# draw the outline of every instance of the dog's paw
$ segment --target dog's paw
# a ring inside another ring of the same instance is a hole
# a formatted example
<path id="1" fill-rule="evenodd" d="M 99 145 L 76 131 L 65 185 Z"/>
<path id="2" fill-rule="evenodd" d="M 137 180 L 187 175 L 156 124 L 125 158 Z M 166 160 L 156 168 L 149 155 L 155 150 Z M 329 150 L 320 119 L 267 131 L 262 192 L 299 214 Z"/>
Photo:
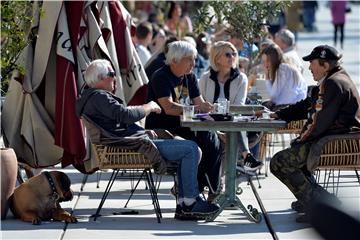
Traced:
<path id="1" fill-rule="evenodd" d="M 66 223 L 77 223 L 78 222 L 77 218 L 71 215 L 68 216 L 64 219 Z"/>
<path id="2" fill-rule="evenodd" d="M 35 225 L 40 225 L 41 223 L 41 218 L 39 217 L 34 218 L 32 220 L 32 224 Z"/>
<path id="3" fill-rule="evenodd" d="M 68 212 L 61 208 L 57 208 L 53 213 L 52 218 L 57 221 L 65 221 L 67 223 L 76 223 L 77 221 L 77 219 L 72 215 Z"/>

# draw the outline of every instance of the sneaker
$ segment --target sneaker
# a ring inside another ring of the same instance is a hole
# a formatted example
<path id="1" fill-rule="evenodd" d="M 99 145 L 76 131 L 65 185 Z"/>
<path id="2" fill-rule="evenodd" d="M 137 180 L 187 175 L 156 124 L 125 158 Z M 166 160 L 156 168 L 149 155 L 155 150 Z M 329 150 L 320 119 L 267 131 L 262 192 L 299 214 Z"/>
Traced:
<path id="1" fill-rule="evenodd" d="M 254 156 L 252 154 L 248 153 L 244 161 L 244 169 L 247 171 L 254 171 L 262 167 L 263 163 L 260 161 L 254 158 Z"/>
<path id="2" fill-rule="evenodd" d="M 177 204 L 175 212 L 175 214 L 174 218 L 178 220 L 186 221 L 186 220 L 190 221 L 191 220 L 205 220 L 205 216 L 195 215 L 184 214 L 182 205 Z"/>
<path id="3" fill-rule="evenodd" d="M 240 174 L 238 175 L 243 174 L 253 176 L 255 176 L 255 172 L 253 171 L 249 171 L 245 170 L 244 166 L 238 165 L 236 167 L 237 174 L 238 173 Z"/>
<path id="4" fill-rule="evenodd" d="M 297 201 L 293 201 L 291 204 L 291 209 L 292 209 L 299 213 L 303 213 L 305 212 L 305 208 L 304 204 L 300 203 L 302 202 Z"/>
<path id="5" fill-rule="evenodd" d="M 220 207 L 218 204 L 211 203 L 199 197 L 197 197 L 195 202 L 192 205 L 188 206 L 184 205 L 186 204 L 178 205 L 177 204 L 177 208 L 175 212 L 175 217 L 176 219 L 185 220 L 192 220 L 197 219 L 195 220 L 204 219 L 208 216 L 214 214 L 218 211 L 219 211 Z"/>

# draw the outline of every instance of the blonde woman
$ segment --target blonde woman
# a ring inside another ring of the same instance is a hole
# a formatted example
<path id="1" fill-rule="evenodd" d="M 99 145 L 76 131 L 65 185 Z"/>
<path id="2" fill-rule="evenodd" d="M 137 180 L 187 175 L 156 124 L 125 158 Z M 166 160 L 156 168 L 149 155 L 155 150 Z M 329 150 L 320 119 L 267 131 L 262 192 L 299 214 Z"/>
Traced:
<path id="1" fill-rule="evenodd" d="M 210 48 L 210 68 L 201 78 L 199 84 L 201 94 L 205 101 L 213 103 L 218 101 L 219 98 L 225 98 L 230 101 L 230 104 L 235 105 L 244 105 L 247 93 L 247 88 L 248 80 L 246 75 L 240 71 L 237 63 L 239 58 L 236 48 L 232 43 L 225 41 L 218 41 Z M 239 148 L 244 159 L 244 169 L 248 171 L 253 171 L 260 168 L 263 163 L 259 161 L 249 152 L 247 133 L 242 131 L 239 135 Z"/>
<path id="2" fill-rule="evenodd" d="M 263 104 L 272 110 L 274 110 L 286 105 L 293 104 L 305 98 L 307 94 L 307 85 L 302 75 L 298 69 L 292 66 L 285 62 L 282 50 L 278 46 L 274 44 L 269 46 L 262 51 L 261 55 L 265 71 L 266 79 L 269 81 L 266 81 L 267 89 L 270 96 L 270 99 L 267 103 Z"/>

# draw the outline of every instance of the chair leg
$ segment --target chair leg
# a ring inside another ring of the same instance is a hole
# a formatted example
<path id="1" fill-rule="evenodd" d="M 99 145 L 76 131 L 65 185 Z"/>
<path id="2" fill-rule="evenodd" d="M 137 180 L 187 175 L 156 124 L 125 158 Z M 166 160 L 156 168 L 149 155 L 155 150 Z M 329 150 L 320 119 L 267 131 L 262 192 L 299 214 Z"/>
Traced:
<path id="1" fill-rule="evenodd" d="M 24 182 L 24 180 L 22 176 L 20 167 L 18 165 L 17 174 L 17 180 L 19 184 L 25 183 Z"/>
<path id="2" fill-rule="evenodd" d="M 162 175 L 159 176 L 156 176 L 155 181 L 156 185 L 155 183 L 156 187 L 156 190 L 158 193 L 162 179 Z"/>
<path id="3" fill-rule="evenodd" d="M 144 176 L 144 172 L 146 171 L 143 171 L 138 180 L 135 186 L 132 186 L 130 195 L 124 207 L 125 208 L 127 208 L 127 205 L 132 197 L 134 193 L 138 186 L 138 185 L 143 178 Z"/>
<path id="4" fill-rule="evenodd" d="M 354 169 L 359 183 L 360 185 L 360 176 L 357 169 Z"/>
<path id="5" fill-rule="evenodd" d="M 88 178 L 88 174 L 84 174 L 82 181 L 81 187 L 80 188 L 81 193 L 82 192 L 86 183 Z"/>
<path id="6" fill-rule="evenodd" d="M 109 193 L 116 178 L 119 172 L 119 169 L 114 169 L 111 176 L 109 180 L 106 188 L 104 192 L 101 200 L 98 207 L 96 213 L 91 217 L 94 217 L 94 221 L 96 221 L 97 217 L 102 215 L 99 214 L 104 203 Z"/>
<path id="7" fill-rule="evenodd" d="M 339 183 L 339 182 L 341 175 L 340 168 L 338 171 L 337 183 L 336 186 L 336 190 L 335 195 L 337 196 L 338 195 Z"/>
<path id="8" fill-rule="evenodd" d="M 327 173 L 327 169 L 325 169 L 324 173 L 324 177 L 323 186 L 326 190 L 327 189 L 326 184 Z"/>
<path id="9" fill-rule="evenodd" d="M 159 201 L 158 197 L 157 193 L 158 195 L 157 189 L 155 187 L 152 174 L 151 170 L 148 170 L 148 173 L 153 186 L 153 193 L 154 197 L 157 207 L 160 218 L 162 218 L 162 214 Z"/>
<path id="10" fill-rule="evenodd" d="M 149 169 L 145 169 L 144 172 L 145 172 L 148 184 L 151 197 L 152 197 L 152 201 L 154 206 L 154 208 L 158 223 L 161 223 L 161 220 L 162 216 L 159 202 L 155 186 L 154 187 L 154 182 L 152 177 L 151 170 Z"/>
<path id="11" fill-rule="evenodd" d="M 266 147 L 265 149 L 267 149 L 267 154 L 265 154 L 265 162 L 266 166 L 265 170 L 265 174 L 266 178 L 268 176 L 269 166 L 270 162 L 267 163 L 267 160 L 270 160 L 272 155 L 271 152 L 271 145 L 274 138 L 273 139 L 273 134 L 271 133 L 266 135 L 268 136 Z"/>
<path id="12" fill-rule="evenodd" d="M 255 176 L 258 183 L 258 188 L 262 188 L 262 187 L 259 180 L 258 175 L 255 171 Z"/>
<path id="13" fill-rule="evenodd" d="M 316 182 L 319 183 L 320 183 L 320 177 L 321 171 L 319 169 L 315 170 L 315 174 L 314 172 Z"/>
<path id="14" fill-rule="evenodd" d="M 96 188 L 99 188 L 100 181 L 101 179 L 102 171 L 98 171 L 97 174 L 97 183 Z"/>

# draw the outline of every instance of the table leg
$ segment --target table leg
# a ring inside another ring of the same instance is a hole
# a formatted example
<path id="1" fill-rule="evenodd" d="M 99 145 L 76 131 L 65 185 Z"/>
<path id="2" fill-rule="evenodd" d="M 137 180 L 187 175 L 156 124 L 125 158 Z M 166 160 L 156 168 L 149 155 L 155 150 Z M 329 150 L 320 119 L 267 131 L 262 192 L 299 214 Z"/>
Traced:
<path id="1" fill-rule="evenodd" d="M 252 221 L 257 223 L 261 221 L 261 216 L 258 212 L 256 208 L 253 208 L 250 204 L 247 209 L 246 209 L 239 198 L 237 197 L 235 192 L 236 190 L 235 181 L 236 183 L 236 162 L 238 158 L 238 132 L 226 132 L 226 163 L 227 163 L 225 175 L 226 176 L 225 183 L 225 193 L 220 195 L 215 201 L 220 205 L 220 210 L 215 214 L 207 218 L 206 221 L 212 221 L 227 207 L 237 207 L 241 209 L 245 214 L 249 221 Z"/>

